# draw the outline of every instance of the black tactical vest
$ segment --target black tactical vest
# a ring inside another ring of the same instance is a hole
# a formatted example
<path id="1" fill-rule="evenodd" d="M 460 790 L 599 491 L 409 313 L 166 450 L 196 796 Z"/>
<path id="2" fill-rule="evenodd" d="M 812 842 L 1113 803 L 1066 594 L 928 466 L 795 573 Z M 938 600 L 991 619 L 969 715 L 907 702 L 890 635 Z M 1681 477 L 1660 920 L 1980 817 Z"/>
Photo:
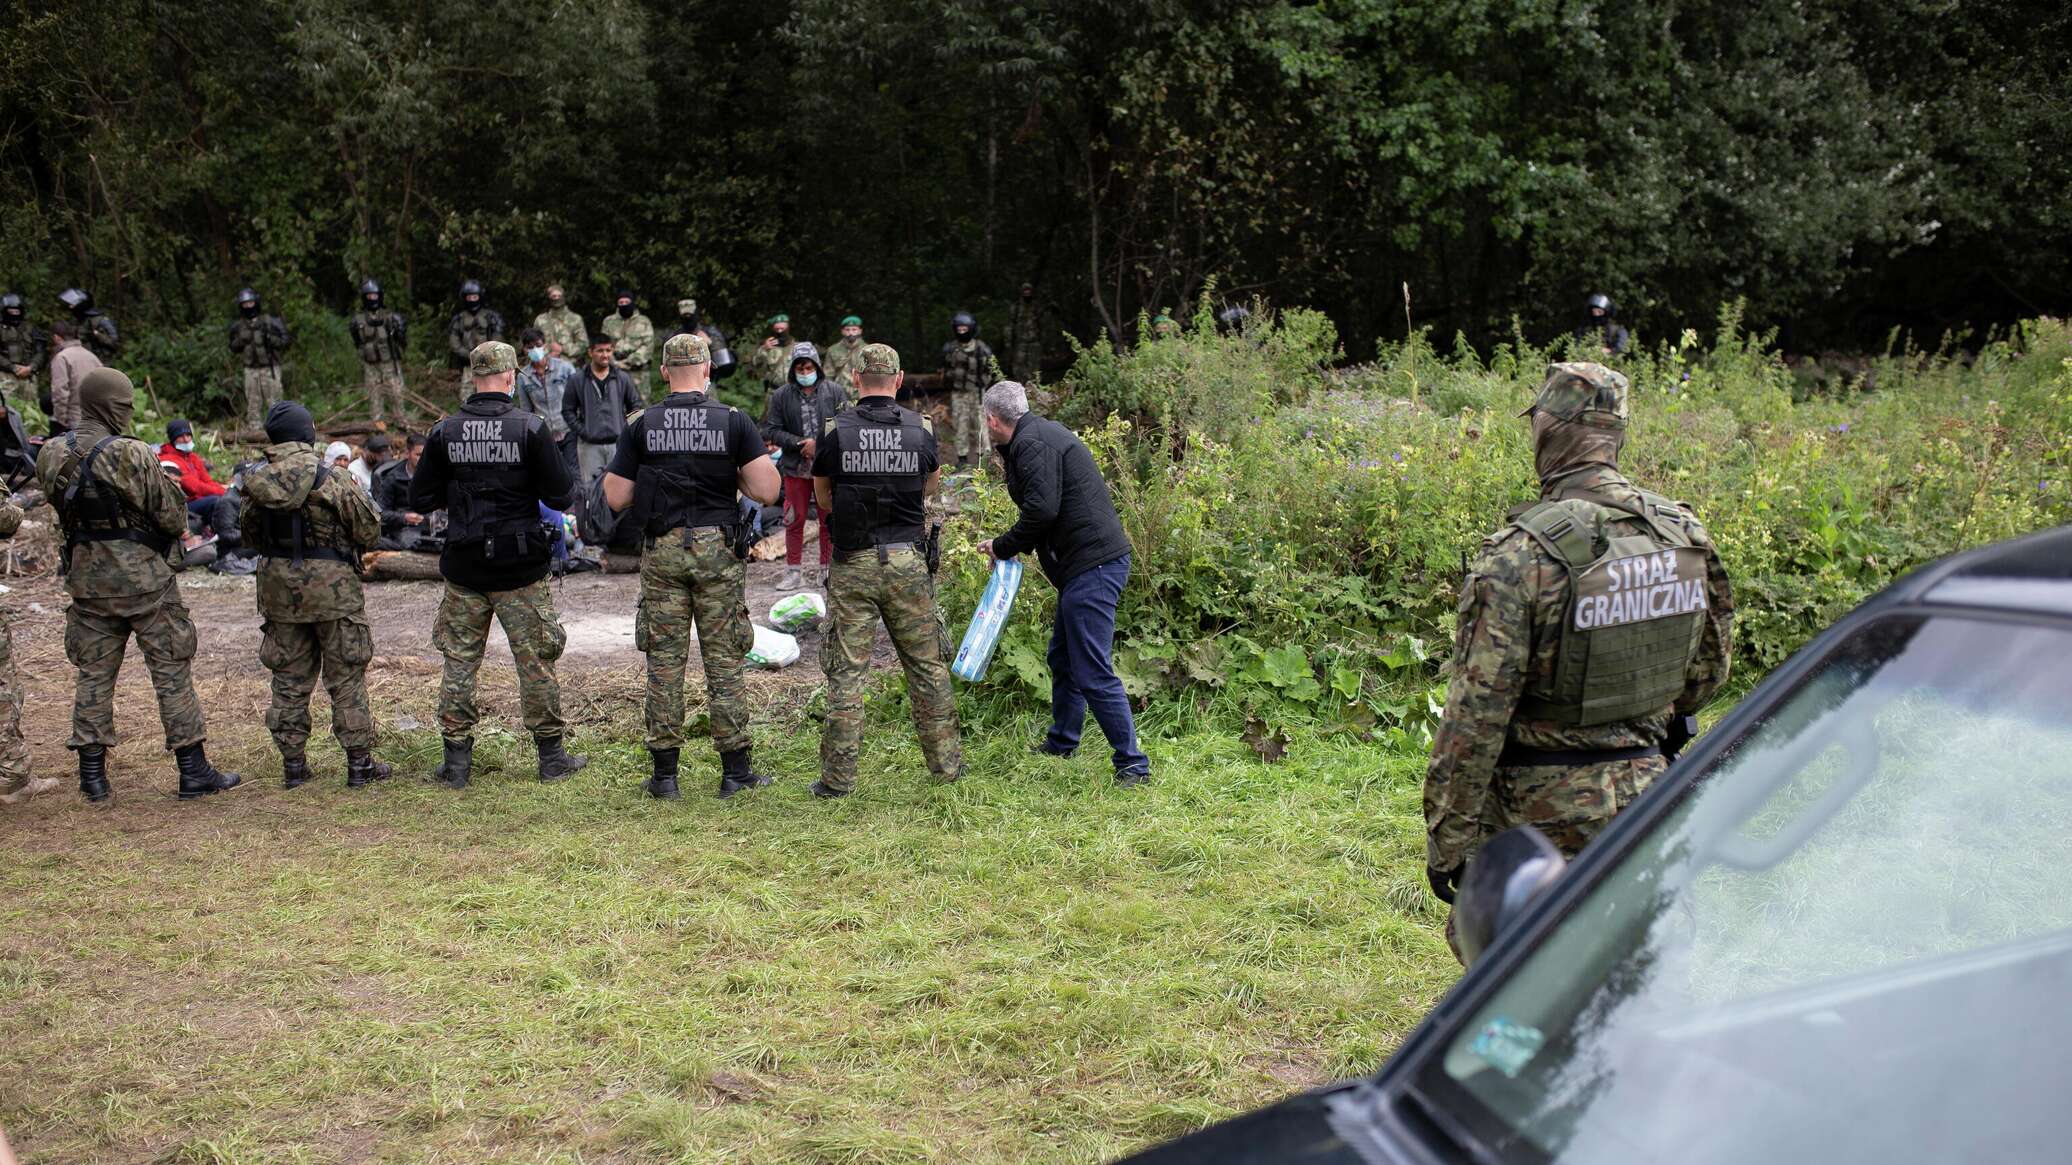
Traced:
<path id="1" fill-rule="evenodd" d="M 838 452 L 837 471 L 832 490 L 834 505 L 829 521 L 834 549 L 847 555 L 882 544 L 921 541 L 924 531 L 924 505 L 927 476 L 924 458 L 928 434 L 919 415 L 909 410 L 867 402 L 836 416 L 829 434 Z"/>
<path id="2" fill-rule="evenodd" d="M 673 394 L 643 411 L 635 428 L 620 439 L 639 441 L 640 463 L 636 476 L 632 526 L 651 538 L 680 527 L 716 526 L 731 527 L 738 521 L 736 451 L 733 447 L 732 408 L 698 394 Z"/>
<path id="3" fill-rule="evenodd" d="M 55 504 L 66 538 L 66 554 L 84 542 L 134 541 L 162 555 L 172 546 L 172 538 L 158 530 L 153 521 L 94 475 L 95 462 L 108 447 L 121 438 L 111 435 L 102 437 L 88 452 L 80 453 L 76 430 L 63 438 L 76 466 L 68 483 L 64 483 Z"/>
<path id="4" fill-rule="evenodd" d="M 353 546 L 345 544 L 335 544 L 312 531 L 328 526 L 342 534 L 342 526 L 336 523 L 313 522 L 309 516 L 310 503 L 330 475 L 329 467 L 319 466 L 308 497 L 303 505 L 294 509 L 261 508 L 260 520 L 247 529 L 260 553 L 270 558 L 287 558 L 298 567 L 307 558 L 347 563 L 358 567 L 358 557 Z"/>
<path id="5" fill-rule="evenodd" d="M 442 445 L 451 469 L 446 498 L 448 549 L 480 555 L 484 562 L 514 565 L 542 563 L 551 556 L 552 537 L 540 518 L 537 493 L 524 457 L 534 432 L 544 425 L 540 418 L 505 399 L 475 399 L 434 428 L 434 440 Z"/>

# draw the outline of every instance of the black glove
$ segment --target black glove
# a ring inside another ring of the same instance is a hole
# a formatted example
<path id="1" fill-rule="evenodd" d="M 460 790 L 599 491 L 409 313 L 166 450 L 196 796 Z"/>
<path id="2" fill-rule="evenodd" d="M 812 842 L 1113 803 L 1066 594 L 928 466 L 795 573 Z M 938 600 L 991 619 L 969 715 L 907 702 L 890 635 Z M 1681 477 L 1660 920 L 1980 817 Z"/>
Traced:
<path id="1" fill-rule="evenodd" d="M 1662 748 L 1665 758 L 1673 762 L 1679 754 L 1698 733 L 1698 723 L 1695 715 L 1673 716 L 1669 721 Z"/>
<path id="2" fill-rule="evenodd" d="M 1427 866 L 1428 881 L 1435 896 L 1450 906 L 1455 900 L 1458 883 L 1462 871 L 1458 868 L 1444 871 Z"/>

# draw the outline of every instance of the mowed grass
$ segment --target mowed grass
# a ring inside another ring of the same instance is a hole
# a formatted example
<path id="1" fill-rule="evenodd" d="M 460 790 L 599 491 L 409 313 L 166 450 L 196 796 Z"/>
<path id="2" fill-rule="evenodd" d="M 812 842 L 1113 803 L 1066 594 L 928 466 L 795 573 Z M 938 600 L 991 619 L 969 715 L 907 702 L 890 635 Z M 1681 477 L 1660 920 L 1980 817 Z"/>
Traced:
<path id="1" fill-rule="evenodd" d="M 1143 790 L 1113 790 L 1097 731 L 1072 762 L 1028 756 L 1038 720 L 1001 714 L 967 725 L 970 777 L 958 786 L 928 786 L 896 686 L 874 702 L 858 795 L 831 803 L 810 798 L 819 726 L 806 708 L 757 724 L 758 761 L 779 783 L 724 803 L 709 796 L 717 768 L 702 738 L 686 749 L 685 800 L 666 805 L 643 798 L 637 703 L 588 692 L 587 707 L 613 710 L 574 737 L 593 764 L 566 785 L 533 782 L 529 741 L 485 731 L 475 787 L 458 796 L 423 780 L 438 759 L 436 733 L 391 734 L 382 748 L 404 771 L 384 788 L 346 791 L 335 747 L 316 751 L 321 783 L 288 793 L 257 725 L 216 746 L 260 787 L 183 807 L 148 745 L 123 749 L 113 814 L 52 797 L 0 819 L 0 1047 L 0 1118 L 30 1162 L 841 1162 L 1101 1160 L 1382 1061 L 1455 977 L 1422 879 L 1421 760 L 1343 738 L 1299 740 L 1284 763 L 1264 766 L 1235 736 L 1154 713 L 1144 727 L 1159 779 Z"/>

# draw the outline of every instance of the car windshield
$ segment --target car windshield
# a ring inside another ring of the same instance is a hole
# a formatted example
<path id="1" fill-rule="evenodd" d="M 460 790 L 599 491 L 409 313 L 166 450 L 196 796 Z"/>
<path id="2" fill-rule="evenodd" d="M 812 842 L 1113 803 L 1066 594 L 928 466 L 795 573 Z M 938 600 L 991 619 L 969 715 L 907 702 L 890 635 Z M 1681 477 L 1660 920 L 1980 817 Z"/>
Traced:
<path id="1" fill-rule="evenodd" d="M 1418 1082 L 1420 1093 L 1456 1113 L 1503 1160 L 1597 1162 L 2057 1160 L 2066 1154 L 2060 1117 L 2072 1050 L 2072 734 L 2072 635 L 2044 626 L 1983 618 L 1906 616 L 1875 621 L 1844 642 L 1731 750 L 1522 963 Z"/>

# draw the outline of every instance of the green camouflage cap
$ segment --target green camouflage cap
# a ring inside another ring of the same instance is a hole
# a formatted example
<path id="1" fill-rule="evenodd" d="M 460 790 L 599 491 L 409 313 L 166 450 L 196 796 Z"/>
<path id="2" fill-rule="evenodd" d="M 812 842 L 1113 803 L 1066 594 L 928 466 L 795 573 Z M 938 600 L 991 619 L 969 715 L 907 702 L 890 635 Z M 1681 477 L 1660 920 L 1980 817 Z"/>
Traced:
<path id="1" fill-rule="evenodd" d="M 780 322 L 789 322 L 789 314 L 781 313 L 770 316 L 767 322 L 773 325 Z"/>
<path id="2" fill-rule="evenodd" d="M 881 343 L 872 343 L 864 346 L 859 354 L 860 370 L 864 373 L 878 375 L 887 375 L 901 372 L 900 357 L 896 350 L 889 345 Z"/>
<path id="3" fill-rule="evenodd" d="M 1629 417 L 1628 403 L 1629 381 L 1623 374 L 1595 362 L 1553 363 L 1533 403 L 1519 415 L 1529 416 L 1536 412 L 1544 412 L 1564 422 L 1581 423 L 1606 428 L 1625 428 Z"/>
<path id="4" fill-rule="evenodd" d="M 696 314 L 698 309 L 696 300 L 691 298 L 685 298 L 677 301 L 677 309 L 680 315 L 689 315 Z"/>
<path id="5" fill-rule="evenodd" d="M 683 332 L 669 338 L 664 346 L 662 365 L 669 366 L 706 364 L 710 359 L 710 346 L 705 336 L 697 332 Z"/>
<path id="6" fill-rule="evenodd" d="M 841 327 L 845 327 L 854 326 L 861 327 L 863 322 L 859 316 L 853 315 L 849 315 L 842 318 L 839 325 Z"/>
<path id="7" fill-rule="evenodd" d="M 479 377 L 514 370 L 518 365 L 517 351 L 508 343 L 493 340 L 484 342 L 473 349 L 470 356 L 470 372 L 472 376 Z"/>

